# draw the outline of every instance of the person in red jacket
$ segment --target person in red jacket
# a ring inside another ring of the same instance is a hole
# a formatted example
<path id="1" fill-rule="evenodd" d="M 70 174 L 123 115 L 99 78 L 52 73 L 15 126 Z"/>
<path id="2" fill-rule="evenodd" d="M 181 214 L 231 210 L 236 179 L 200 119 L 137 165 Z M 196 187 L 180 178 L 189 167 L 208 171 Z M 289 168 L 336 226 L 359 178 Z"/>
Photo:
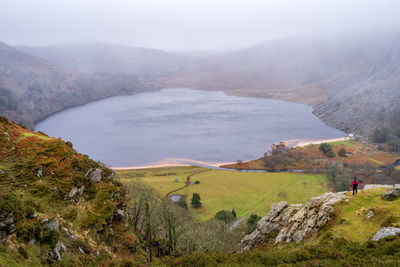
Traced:
<path id="1" fill-rule="evenodd" d="M 354 179 L 351 184 L 351 188 L 353 189 L 353 196 L 355 192 L 357 195 L 357 189 L 359 182 L 357 179 L 357 177 L 354 177 Z"/>

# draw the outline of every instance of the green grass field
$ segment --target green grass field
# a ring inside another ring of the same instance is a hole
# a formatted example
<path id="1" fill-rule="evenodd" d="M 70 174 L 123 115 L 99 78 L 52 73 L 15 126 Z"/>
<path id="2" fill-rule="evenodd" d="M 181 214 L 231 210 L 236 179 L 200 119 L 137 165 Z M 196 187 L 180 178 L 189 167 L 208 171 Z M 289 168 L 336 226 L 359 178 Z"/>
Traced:
<path id="1" fill-rule="evenodd" d="M 200 181 L 198 185 L 193 184 L 188 187 L 174 193 L 184 196 L 190 207 L 190 200 L 194 192 L 199 193 L 201 198 L 202 207 L 198 209 L 193 209 L 199 219 L 204 220 L 211 218 L 220 210 L 231 210 L 234 208 L 238 217 L 256 213 L 261 216 L 265 216 L 269 210 L 272 203 L 283 201 L 287 201 L 290 203 L 305 203 L 309 198 L 328 191 L 327 184 L 327 180 L 325 175 L 288 173 L 260 173 L 242 172 L 219 170 L 214 170 L 198 167 L 167 167 L 163 168 L 134 170 L 117 171 L 117 177 L 124 183 L 128 183 L 132 179 L 139 178 L 164 195 L 173 190 L 183 186 L 188 175 L 191 175 L 191 182 Z M 174 182 L 177 177 L 180 182 Z"/>

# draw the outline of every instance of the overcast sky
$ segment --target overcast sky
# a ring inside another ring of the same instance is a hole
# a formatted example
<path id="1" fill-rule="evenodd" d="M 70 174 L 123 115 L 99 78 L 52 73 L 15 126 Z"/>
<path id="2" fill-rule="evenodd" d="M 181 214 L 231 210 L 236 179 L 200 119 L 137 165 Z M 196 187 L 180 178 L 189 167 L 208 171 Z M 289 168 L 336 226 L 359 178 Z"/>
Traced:
<path id="1" fill-rule="evenodd" d="M 334 35 L 341 32 L 370 32 L 391 29 L 400 29 L 400 0 L 200 0 L 0 0 L 0 41 L 15 45 L 42 45 L 81 41 L 100 41 L 172 50 L 217 49 L 228 49 L 241 47 L 272 39 L 294 35 L 313 34 Z"/>

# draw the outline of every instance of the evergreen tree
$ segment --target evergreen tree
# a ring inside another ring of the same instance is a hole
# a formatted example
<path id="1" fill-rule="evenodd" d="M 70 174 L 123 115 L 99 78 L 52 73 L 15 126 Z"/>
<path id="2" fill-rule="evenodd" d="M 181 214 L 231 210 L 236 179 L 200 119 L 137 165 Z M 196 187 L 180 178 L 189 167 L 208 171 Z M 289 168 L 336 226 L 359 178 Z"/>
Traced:
<path id="1" fill-rule="evenodd" d="M 197 208 L 201 206 L 203 204 L 200 201 L 201 199 L 199 194 L 197 193 L 193 193 L 193 195 L 191 201 L 191 205 L 195 208 Z"/>

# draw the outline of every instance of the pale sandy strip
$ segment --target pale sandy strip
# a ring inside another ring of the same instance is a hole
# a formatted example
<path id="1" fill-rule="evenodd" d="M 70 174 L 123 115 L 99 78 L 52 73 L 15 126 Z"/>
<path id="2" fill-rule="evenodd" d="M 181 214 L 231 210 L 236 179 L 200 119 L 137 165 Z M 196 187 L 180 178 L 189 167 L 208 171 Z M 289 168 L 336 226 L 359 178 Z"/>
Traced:
<path id="1" fill-rule="evenodd" d="M 199 165 L 207 167 L 207 166 L 212 167 L 219 167 L 223 165 L 235 164 L 237 162 L 223 162 L 219 163 L 211 162 L 207 162 L 189 159 L 181 158 L 169 158 L 162 161 L 147 165 L 136 166 L 116 167 L 111 167 L 111 169 L 116 170 L 126 170 L 137 169 L 158 168 L 165 167 L 184 166 Z M 288 147 L 301 147 L 306 146 L 312 144 L 319 144 L 327 142 L 332 142 L 348 140 L 350 137 L 341 137 L 343 138 L 323 139 L 295 139 L 291 140 L 283 141 Z"/>
<path id="2" fill-rule="evenodd" d="M 207 162 L 201 161 L 182 158 L 168 158 L 168 159 L 148 165 L 135 166 L 117 167 L 111 167 L 111 169 L 116 170 L 126 170 L 137 169 L 156 168 L 165 167 L 180 166 L 184 166 L 199 165 L 207 167 L 207 166 L 212 167 L 218 167 L 222 165 L 237 163 L 235 162 L 221 162 L 223 163 Z"/>
<path id="3" fill-rule="evenodd" d="M 313 144 L 329 143 L 330 142 L 344 141 L 349 139 L 349 137 L 340 137 L 342 138 L 323 139 L 296 139 L 284 141 L 285 145 L 289 147 L 302 147 Z"/>

